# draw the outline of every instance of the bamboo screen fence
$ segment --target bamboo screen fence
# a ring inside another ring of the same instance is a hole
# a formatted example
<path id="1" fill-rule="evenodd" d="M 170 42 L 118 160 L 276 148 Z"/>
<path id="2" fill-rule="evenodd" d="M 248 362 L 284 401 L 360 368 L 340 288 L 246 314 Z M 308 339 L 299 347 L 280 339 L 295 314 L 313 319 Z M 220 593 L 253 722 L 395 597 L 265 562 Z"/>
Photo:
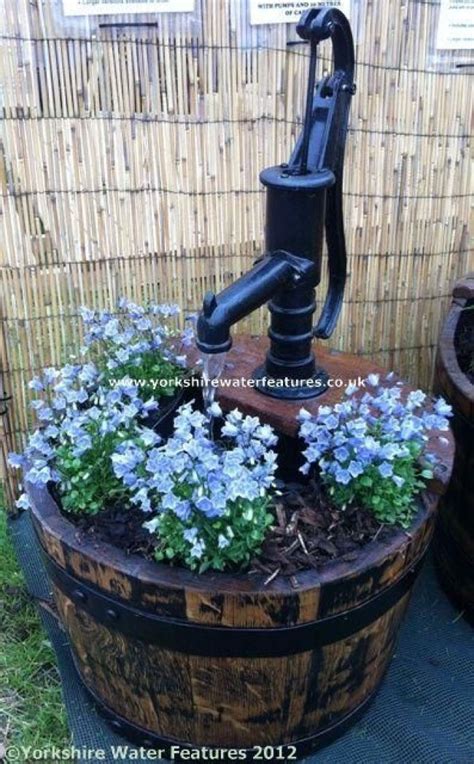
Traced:
<path id="1" fill-rule="evenodd" d="M 303 46 L 286 46 L 287 40 L 296 38 L 294 25 L 249 26 L 247 0 L 196 0 L 195 13 L 65 19 L 59 0 L 4 0 L 1 9 L 1 64 L 3 121 L 1 150 L 2 236 L 0 251 L 0 360 L 4 392 L 12 395 L 4 421 L 3 451 L 18 447 L 29 425 L 27 380 L 42 366 L 64 362 L 79 346 L 78 306 L 108 306 L 119 295 L 179 302 L 187 310 L 197 309 L 207 288 L 219 289 L 249 267 L 262 247 L 264 217 L 258 174 L 263 167 L 285 161 L 301 128 L 308 52 Z M 357 47 L 357 94 L 353 101 L 345 173 L 345 216 L 350 272 L 344 310 L 332 343 L 337 348 L 371 356 L 419 384 L 429 386 L 437 336 L 454 280 L 473 267 L 472 249 L 467 234 L 469 207 L 469 124 L 472 106 L 468 67 L 457 69 L 455 52 L 436 62 L 432 54 L 440 5 L 430 0 L 353 0 L 353 18 Z M 265 330 L 265 315 L 253 318 L 253 329 Z M 320 71 L 331 63 L 322 57 Z"/>

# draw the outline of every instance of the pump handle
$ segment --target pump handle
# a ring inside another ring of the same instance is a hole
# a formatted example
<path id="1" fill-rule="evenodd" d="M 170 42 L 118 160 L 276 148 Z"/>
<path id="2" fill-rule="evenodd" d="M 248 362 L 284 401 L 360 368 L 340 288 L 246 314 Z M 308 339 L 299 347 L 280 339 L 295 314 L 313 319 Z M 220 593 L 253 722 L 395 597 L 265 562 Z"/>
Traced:
<path id="1" fill-rule="evenodd" d="M 342 306 L 346 276 L 347 258 L 344 232 L 342 194 L 344 153 L 351 96 L 356 92 L 353 80 L 355 64 L 353 38 L 348 20 L 340 10 L 333 8 L 309 10 L 303 14 L 297 28 L 298 35 L 312 44 L 304 132 L 290 160 L 290 167 L 294 174 L 332 170 L 336 181 L 327 191 L 325 221 L 325 229 L 328 255 L 329 287 L 320 318 L 314 331 L 315 337 L 327 339 L 334 331 Z M 320 81 L 314 93 L 316 58 L 316 45 L 329 37 L 332 41 L 334 69 L 332 74 Z"/>

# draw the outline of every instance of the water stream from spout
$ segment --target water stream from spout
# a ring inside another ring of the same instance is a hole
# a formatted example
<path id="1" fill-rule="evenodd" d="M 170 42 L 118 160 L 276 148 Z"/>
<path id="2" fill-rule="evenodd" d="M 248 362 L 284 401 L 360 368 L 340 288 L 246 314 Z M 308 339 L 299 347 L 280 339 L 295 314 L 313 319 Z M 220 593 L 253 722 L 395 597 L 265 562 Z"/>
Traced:
<path id="1" fill-rule="evenodd" d="M 202 375 L 204 383 L 203 390 L 204 412 L 208 420 L 208 426 L 211 439 L 213 438 L 213 423 L 214 417 L 211 411 L 211 407 L 215 400 L 217 388 L 216 384 L 211 381 L 217 381 L 221 376 L 225 365 L 226 353 L 212 354 L 201 353 L 203 363 L 202 370 Z"/>

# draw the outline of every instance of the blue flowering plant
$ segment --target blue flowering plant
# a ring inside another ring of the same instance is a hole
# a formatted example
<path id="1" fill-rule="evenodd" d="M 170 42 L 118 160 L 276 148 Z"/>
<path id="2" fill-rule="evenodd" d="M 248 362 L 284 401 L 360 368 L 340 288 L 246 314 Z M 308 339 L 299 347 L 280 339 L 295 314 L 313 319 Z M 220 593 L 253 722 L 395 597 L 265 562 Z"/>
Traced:
<path id="1" fill-rule="evenodd" d="M 213 404 L 207 417 L 190 403 L 179 409 L 170 438 L 163 443 L 151 425 L 154 413 L 161 410 L 160 392 L 169 397 L 175 387 L 158 384 L 182 377 L 187 371 L 181 352 L 191 341 L 191 332 L 178 333 L 168 323 L 177 313 L 175 306 L 138 306 L 122 299 L 114 312 L 81 309 L 86 331 L 81 363 L 68 363 L 60 369 L 47 368 L 29 384 L 37 396 L 32 404 L 38 423 L 22 454 L 10 454 L 10 464 L 23 470 L 26 483 L 52 492 L 62 510 L 76 520 L 118 508 L 143 513 L 143 522 L 155 541 L 156 559 L 184 565 L 196 571 L 244 565 L 259 548 L 273 517 L 269 509 L 275 487 L 276 454 L 272 448 L 278 442 L 273 430 L 256 419 L 235 411 L 224 417 L 219 439 L 214 441 L 211 420 L 223 415 L 217 404 Z M 20 507 L 29 506 L 26 493 L 18 501 Z"/>
<path id="2" fill-rule="evenodd" d="M 64 510 L 76 514 L 95 514 L 116 499 L 128 500 L 126 486 L 115 476 L 111 458 L 122 441 L 131 437 L 142 438 L 148 443 L 155 443 L 155 434 L 143 425 L 159 410 L 161 397 L 174 395 L 178 381 L 187 373 L 184 356 L 180 354 L 192 341 L 192 331 L 178 332 L 170 323 L 180 310 L 176 306 L 151 303 L 144 307 L 121 298 L 114 312 L 93 310 L 83 307 L 80 311 L 85 327 L 85 337 L 81 363 L 69 363 L 60 369 L 48 368 L 28 385 L 38 396 L 30 405 L 35 412 L 39 427 L 29 439 L 24 453 L 10 455 L 10 464 L 23 469 L 26 479 L 36 485 L 55 484 Z M 24 494 L 20 499 L 20 507 L 28 503 Z"/>
<path id="3" fill-rule="evenodd" d="M 433 475 L 433 464 L 424 452 L 430 431 L 445 431 L 449 429 L 448 418 L 451 414 L 451 408 L 442 398 L 431 404 L 420 389 L 404 395 L 400 384 L 390 385 L 390 378 L 381 385 L 379 375 L 371 374 L 366 381 L 367 389 L 363 392 L 354 386 L 347 387 L 345 400 L 333 406 L 320 406 L 317 415 L 313 416 L 302 408 L 300 412 L 300 435 L 306 446 L 303 452 L 305 460 L 302 472 L 307 474 L 317 466 L 321 479 L 339 509 L 353 503 L 370 509 L 381 523 L 396 524 L 408 528 L 416 510 L 413 498 Z"/>
<path id="4" fill-rule="evenodd" d="M 97 311 L 84 307 L 79 310 L 86 329 L 82 353 L 95 363 L 100 371 L 102 384 L 113 386 L 120 380 L 125 380 L 137 386 L 140 395 L 145 398 L 152 396 L 157 399 L 174 396 L 180 381 L 186 373 L 186 358 L 182 351 L 191 344 L 193 335 L 192 327 L 188 326 L 184 331 L 178 331 L 173 322 L 180 311 L 177 305 L 159 304 L 152 302 L 144 306 L 136 304 L 124 298 L 119 298 L 115 312 L 105 310 Z"/>
<path id="5" fill-rule="evenodd" d="M 144 526 L 157 537 L 155 559 L 177 562 L 200 572 L 210 568 L 218 570 L 247 563 L 260 547 L 273 517 L 269 509 L 275 487 L 276 454 L 272 447 L 276 445 L 278 439 L 270 426 L 261 424 L 257 417 L 243 416 L 237 409 L 224 417 L 221 436 L 217 442 L 210 435 L 208 418 L 189 403 L 179 408 L 172 437 L 162 444 L 148 444 L 141 438 L 133 437 L 121 443 L 112 459 L 115 474 L 130 494 L 131 501 L 150 516 Z M 214 402 L 212 415 L 222 417 L 222 411 Z"/>
<path id="6" fill-rule="evenodd" d="M 181 406 L 175 419 L 172 436 L 164 443 L 152 428 L 143 425 L 146 418 L 160 404 L 153 398 L 144 401 L 135 385 L 123 380 L 112 388 L 102 384 L 102 373 L 96 365 L 90 362 L 82 365 L 69 364 L 58 370 L 49 367 L 29 384 L 39 397 L 32 404 L 40 425 L 31 436 L 22 454 L 10 454 L 10 464 L 23 470 L 25 481 L 36 487 L 52 491 L 63 511 L 73 517 L 92 516 L 114 505 L 143 512 L 143 523 L 155 540 L 156 559 L 184 565 L 198 571 L 245 565 L 259 549 L 273 518 L 270 507 L 275 489 L 276 454 L 273 448 L 278 441 L 271 427 L 236 410 L 224 417 L 218 405 L 213 403 L 210 418 L 189 404 Z M 209 422 L 218 417 L 223 421 L 219 439 L 214 441 Z M 26 492 L 17 503 L 22 509 L 30 505 Z"/>
<path id="7" fill-rule="evenodd" d="M 145 402 L 138 394 L 137 387 L 121 382 L 112 389 L 100 384 L 101 373 L 93 363 L 81 365 L 68 364 L 61 369 L 47 368 L 42 375 L 32 380 L 30 387 L 41 396 L 31 403 L 40 425 L 29 438 L 23 454 L 10 454 L 10 464 L 22 469 L 27 482 L 40 487 L 55 485 L 64 511 L 76 514 L 95 514 L 113 500 L 127 500 L 127 487 L 116 477 L 112 463 L 112 456 L 123 441 L 133 436 L 152 444 L 158 439 L 153 431 L 139 424 L 158 404 L 153 398 Z M 18 503 L 20 507 L 26 507 L 29 501 L 24 493 Z"/>

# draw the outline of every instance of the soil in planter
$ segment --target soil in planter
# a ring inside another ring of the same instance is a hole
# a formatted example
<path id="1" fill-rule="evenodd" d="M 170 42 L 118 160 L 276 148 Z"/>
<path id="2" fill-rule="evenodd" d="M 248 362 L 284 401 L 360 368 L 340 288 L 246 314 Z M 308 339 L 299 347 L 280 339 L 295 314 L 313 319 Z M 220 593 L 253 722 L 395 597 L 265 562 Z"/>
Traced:
<path id="1" fill-rule="evenodd" d="M 385 540 L 398 531 L 392 527 L 381 525 L 369 510 L 354 505 L 342 510 L 335 506 L 317 479 L 312 479 L 306 484 L 290 483 L 285 486 L 280 497 L 275 502 L 276 523 L 264 542 L 261 552 L 252 562 L 252 569 L 273 575 L 279 574 L 290 575 L 311 568 L 318 568 L 326 562 L 337 559 L 349 561 L 357 558 L 362 547 L 374 539 Z"/>
<path id="2" fill-rule="evenodd" d="M 340 559 L 348 561 L 356 559 L 363 546 L 375 539 L 385 540 L 398 531 L 392 527 L 381 525 L 368 510 L 354 506 L 341 510 L 334 506 L 315 478 L 306 484 L 289 483 L 281 487 L 282 493 L 274 503 L 275 525 L 269 532 L 261 551 L 252 562 L 248 572 L 261 573 L 272 579 L 278 575 L 290 576 L 307 569 L 318 568 L 331 560 Z M 142 511 L 133 507 L 127 508 L 120 505 L 111 505 L 95 516 L 66 517 L 78 527 L 78 531 L 94 537 L 97 541 L 110 543 L 130 554 L 135 553 L 153 560 L 155 550 L 159 544 L 158 540 L 142 527 L 145 518 Z"/>
<path id="3" fill-rule="evenodd" d="M 67 518 L 83 532 L 99 541 L 109 543 L 130 554 L 139 554 L 148 559 L 153 559 L 157 543 L 156 539 L 147 529 L 143 528 L 143 524 L 146 520 L 143 511 L 136 507 L 127 507 L 122 504 L 112 504 L 96 515 L 74 516 L 64 513 Z"/>
<path id="4" fill-rule="evenodd" d="M 460 368 L 472 384 L 474 384 L 474 300 L 470 300 L 467 304 L 461 314 L 458 324 L 455 336 L 455 346 L 458 363 Z"/>

